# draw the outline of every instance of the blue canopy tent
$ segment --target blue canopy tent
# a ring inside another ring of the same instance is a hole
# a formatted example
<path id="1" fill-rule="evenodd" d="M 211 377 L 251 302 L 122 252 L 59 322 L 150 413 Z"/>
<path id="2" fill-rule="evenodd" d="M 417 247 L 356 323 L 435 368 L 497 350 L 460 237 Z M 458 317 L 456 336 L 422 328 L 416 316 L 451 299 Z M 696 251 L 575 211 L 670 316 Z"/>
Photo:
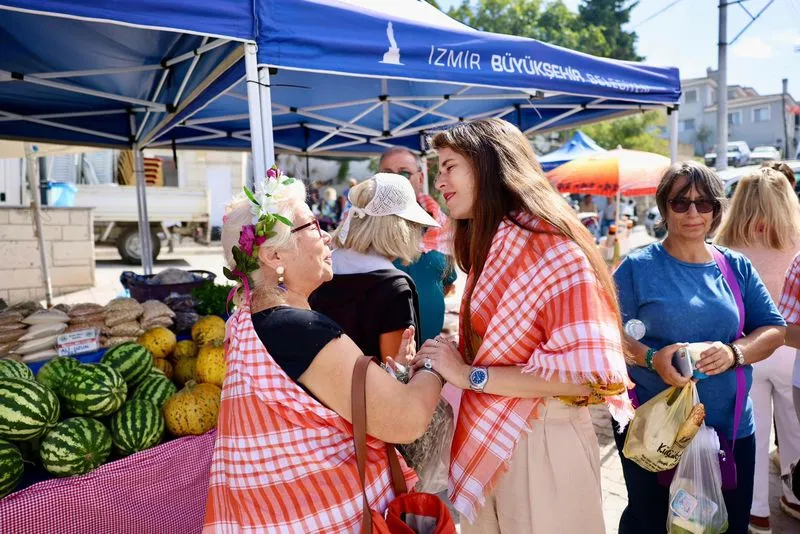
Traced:
<path id="1" fill-rule="evenodd" d="M 601 120 L 636 110 L 675 108 L 680 95 L 678 69 L 650 67 L 641 64 L 598 58 L 524 38 L 481 32 L 459 23 L 425 2 L 413 0 L 256 0 L 260 97 L 269 101 L 272 114 L 262 113 L 261 136 L 266 140 L 273 131 L 276 150 L 319 155 L 373 155 L 398 144 L 424 154 L 426 134 L 460 121 L 492 116 L 506 118 L 527 133 L 544 132 Z M 215 100 L 175 116 L 152 143 L 168 144 L 171 139 L 184 140 L 199 135 L 198 127 L 215 129 L 220 137 L 210 143 L 219 148 L 234 148 L 250 138 L 248 116 L 241 108 L 242 85 Z M 195 147 L 208 147 L 208 141 L 197 141 Z"/>
<path id="2" fill-rule="evenodd" d="M 397 144 L 425 154 L 427 134 L 461 121 L 487 117 L 504 117 L 529 134 L 600 120 L 639 109 L 676 108 L 680 94 L 679 71 L 593 57 L 524 38 L 480 32 L 451 19 L 425 2 L 414 0 L 229 0 L 203 3 L 184 0 L 103 0 L 78 4 L 65 0 L 0 0 L 0 137 L 135 148 L 166 146 L 201 149 L 252 149 L 254 174 L 261 175 L 273 160 L 275 149 L 308 154 L 375 154 Z M 142 179 L 140 199 L 140 228 L 145 272 L 149 272 L 149 237 Z"/>
<path id="3" fill-rule="evenodd" d="M 576 158 L 593 153 L 604 151 L 594 140 L 583 132 L 578 130 L 569 141 L 559 148 L 539 158 L 539 161 L 544 171 L 549 171 L 559 166 Z"/>
<path id="4" fill-rule="evenodd" d="M 209 86 L 230 88 L 244 77 L 245 39 L 251 39 L 255 30 L 251 1 L 236 0 L 206 4 L 176 0 L 124 2 L 109 0 L 79 3 L 66 1 L 10 1 L 0 4 L 0 138 L 133 149 L 136 163 L 141 246 L 144 270 L 148 273 L 152 271 L 151 250 L 141 154 L 144 139 L 156 133 L 165 118 L 175 115 L 200 98 L 210 98 Z"/>

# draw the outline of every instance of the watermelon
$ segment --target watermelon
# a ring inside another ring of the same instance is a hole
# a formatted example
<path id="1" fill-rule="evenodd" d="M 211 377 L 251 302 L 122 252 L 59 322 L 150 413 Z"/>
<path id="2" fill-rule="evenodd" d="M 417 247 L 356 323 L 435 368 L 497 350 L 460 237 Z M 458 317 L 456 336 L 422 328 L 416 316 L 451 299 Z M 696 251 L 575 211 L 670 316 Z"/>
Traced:
<path id="1" fill-rule="evenodd" d="M 127 386 L 122 376 L 108 364 L 98 363 L 96 364 L 82 364 L 75 368 L 67 374 L 60 390 L 60 394 L 65 408 L 72 414 L 86 416 L 104 416 L 112 414 L 120 408 L 124 402 L 127 394 Z"/>
<path id="2" fill-rule="evenodd" d="M 72 476 L 86 473 L 96 468 L 105 462 L 110 454 L 112 443 L 110 432 L 104 425 L 95 419 L 84 417 L 75 417 L 66 419 L 58 424 L 47 433 L 41 442 L 40 451 L 40 457 L 43 467 L 50 473 L 56 476 Z"/>
<path id="3" fill-rule="evenodd" d="M 69 372 L 81 363 L 76 359 L 71 357 L 55 357 L 43 365 L 38 372 L 35 379 L 55 392 L 58 393 L 63 382 L 66 376 Z"/>
<path id="4" fill-rule="evenodd" d="M 1 378 L 0 383 L 0 438 L 12 440 L 26 440 L 41 436 L 50 427 L 57 423 L 60 412 L 60 407 L 57 396 L 48 388 L 35 381 L 18 378 Z"/>
<path id="5" fill-rule="evenodd" d="M 110 428 L 113 443 L 121 455 L 129 455 L 147 449 L 156 445 L 160 442 L 164 434 L 165 424 L 159 408 L 153 402 L 143 399 L 132 399 L 124 404 L 120 410 L 112 417 Z"/>
<path id="6" fill-rule="evenodd" d="M 144 399 L 152 402 L 160 409 L 169 397 L 177 392 L 177 388 L 174 383 L 160 373 L 158 374 L 152 374 L 147 376 L 132 393 L 131 399 Z"/>
<path id="7" fill-rule="evenodd" d="M 17 447 L 8 441 L 0 440 L 0 499 L 13 491 L 19 483 L 22 477 L 24 468 L 23 459 L 22 455 Z"/>
<path id="8" fill-rule="evenodd" d="M 31 380 L 35 379 L 31 370 L 25 363 L 10 359 L 0 359 L 0 378 L 21 378 Z"/>
<path id="9" fill-rule="evenodd" d="M 101 362 L 107 364 L 119 372 L 122 376 L 130 389 L 133 389 L 149 372 L 153 365 L 153 360 L 150 351 L 143 346 L 132 342 L 127 342 L 118 345 L 108 350 L 102 358 Z"/>

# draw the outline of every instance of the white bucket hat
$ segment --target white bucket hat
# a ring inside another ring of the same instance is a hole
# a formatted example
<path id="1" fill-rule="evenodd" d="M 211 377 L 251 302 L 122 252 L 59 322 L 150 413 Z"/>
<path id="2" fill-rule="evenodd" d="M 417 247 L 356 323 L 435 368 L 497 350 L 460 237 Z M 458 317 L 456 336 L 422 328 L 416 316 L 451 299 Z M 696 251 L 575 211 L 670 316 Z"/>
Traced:
<path id="1" fill-rule="evenodd" d="M 353 217 L 363 218 L 367 216 L 383 216 L 394 215 L 421 225 L 435 228 L 440 226 L 433 217 L 426 212 L 417 202 L 413 187 L 407 179 L 399 175 L 388 173 L 379 173 L 370 178 L 376 182 L 376 189 L 373 197 L 363 209 L 353 205 L 352 200 L 348 194 L 351 205 L 338 236 L 341 243 L 345 243 Z"/>

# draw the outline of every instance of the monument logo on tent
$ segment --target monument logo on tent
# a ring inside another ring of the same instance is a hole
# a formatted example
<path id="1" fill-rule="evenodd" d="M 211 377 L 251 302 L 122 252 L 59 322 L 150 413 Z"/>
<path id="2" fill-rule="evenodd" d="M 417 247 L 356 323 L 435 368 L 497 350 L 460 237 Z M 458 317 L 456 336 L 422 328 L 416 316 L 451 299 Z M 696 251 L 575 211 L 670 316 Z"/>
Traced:
<path id="1" fill-rule="evenodd" d="M 404 65 L 400 61 L 400 50 L 395 39 L 392 21 L 387 23 L 386 33 L 389 43 L 389 47 L 388 51 L 384 53 L 381 63 L 397 65 Z"/>

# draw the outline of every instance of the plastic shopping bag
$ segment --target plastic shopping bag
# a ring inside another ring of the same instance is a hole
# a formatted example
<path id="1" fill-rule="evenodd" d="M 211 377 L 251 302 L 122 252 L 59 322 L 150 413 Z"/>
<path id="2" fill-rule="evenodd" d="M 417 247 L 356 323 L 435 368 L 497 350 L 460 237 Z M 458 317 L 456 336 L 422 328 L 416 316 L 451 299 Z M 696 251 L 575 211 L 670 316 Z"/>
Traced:
<path id="1" fill-rule="evenodd" d="M 670 494 L 667 527 L 669 534 L 718 534 L 726 531 L 728 527 L 728 516 L 721 488 L 721 473 L 719 465 L 719 453 L 720 449 L 719 438 L 714 430 L 703 425 L 696 436 L 688 446 L 678 466 L 675 477 L 670 487 Z"/>
<path id="2" fill-rule="evenodd" d="M 681 390 L 674 387 L 669 388 L 642 405 L 637 409 L 629 427 L 623 451 L 624 456 L 647 470 L 653 472 L 665 471 L 674 468 L 678 463 L 685 449 L 702 425 L 705 415 L 704 406 L 700 403 L 694 381 L 690 381 Z"/>

